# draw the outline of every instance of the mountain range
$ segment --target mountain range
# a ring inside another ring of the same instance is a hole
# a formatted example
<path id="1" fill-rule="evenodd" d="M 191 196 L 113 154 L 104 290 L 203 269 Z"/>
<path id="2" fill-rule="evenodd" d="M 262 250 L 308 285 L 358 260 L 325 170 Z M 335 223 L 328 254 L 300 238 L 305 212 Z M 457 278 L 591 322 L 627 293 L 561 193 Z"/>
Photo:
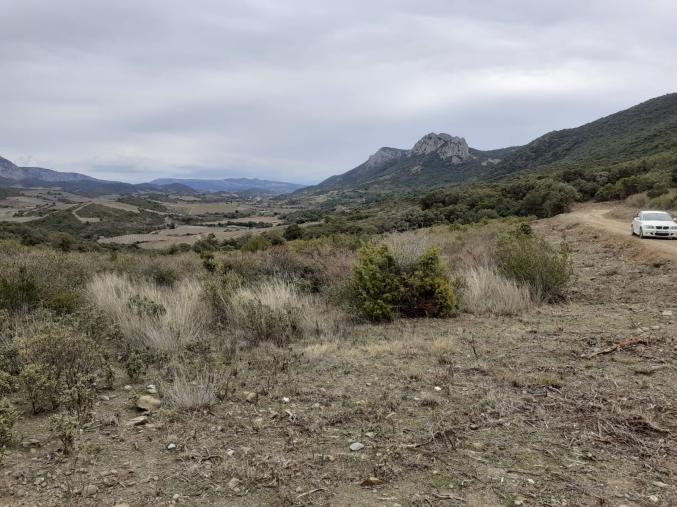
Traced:
<path id="1" fill-rule="evenodd" d="M 186 186 L 198 192 L 203 192 L 207 193 L 216 192 L 245 193 L 249 193 L 262 192 L 270 194 L 281 194 L 290 193 L 305 186 L 294 183 L 264 180 L 256 178 L 236 178 L 214 179 L 188 179 L 162 178 L 151 181 L 150 184 L 161 186 L 173 184 L 178 184 Z"/>
<path id="2" fill-rule="evenodd" d="M 469 146 L 464 138 L 442 133 L 431 133 L 424 136 L 410 149 L 381 147 L 362 164 L 342 174 L 330 177 L 317 185 L 306 187 L 292 183 L 243 178 L 215 179 L 210 180 L 163 178 L 137 185 L 96 179 L 79 173 L 65 173 L 37 167 L 19 167 L 0 156 L 0 186 L 32 186 L 55 187 L 85 195 L 122 194 L 157 191 L 187 194 L 217 192 L 316 195 L 338 191 L 399 192 L 426 189 L 451 184 L 491 181 L 528 172 L 557 170 L 575 167 L 582 170 L 651 157 L 677 157 L 677 93 L 670 93 L 576 128 L 550 132 L 525 145 L 491 150 L 478 150 Z"/>
<path id="3" fill-rule="evenodd" d="M 575 166 L 582 169 L 668 154 L 677 156 L 677 92 L 652 99 L 625 110 L 575 128 L 550 132 L 525 145 L 486 151 L 470 148 L 463 138 L 442 134 L 430 133 L 419 140 L 411 149 L 381 148 L 360 165 L 340 175 L 330 177 L 319 184 L 301 189 L 297 194 L 315 195 L 329 192 L 354 190 L 376 192 L 404 191 L 430 188 L 451 184 L 491 181 L 527 172 L 557 170 Z"/>
<path id="4" fill-rule="evenodd" d="M 221 192 L 259 194 L 270 194 L 274 195 L 292 192 L 303 187 L 302 185 L 291 183 L 262 180 L 254 178 L 231 178 L 215 180 L 185 179 L 164 178 L 155 180 L 149 183 L 134 184 L 97 179 L 80 173 L 62 172 L 36 167 L 20 167 L 5 158 L 0 157 L 0 187 L 36 187 L 59 188 L 66 191 L 91 196 L 109 194 L 130 194 L 142 192 L 162 192 L 184 194 Z"/>

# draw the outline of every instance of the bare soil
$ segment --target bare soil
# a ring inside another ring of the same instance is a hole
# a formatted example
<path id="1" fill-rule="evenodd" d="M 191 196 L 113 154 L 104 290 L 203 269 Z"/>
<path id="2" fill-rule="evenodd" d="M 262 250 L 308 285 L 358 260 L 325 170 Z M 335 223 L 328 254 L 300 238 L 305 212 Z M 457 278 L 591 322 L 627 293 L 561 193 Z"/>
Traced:
<path id="1" fill-rule="evenodd" d="M 125 423 L 135 416 L 122 380 L 97 407 L 97 423 L 80 435 L 77 454 L 64 458 L 47 431 L 45 417 L 24 416 L 18 427 L 20 439 L 37 438 L 40 447 L 12 447 L 0 471 L 0 505 L 187 505 L 514 506 L 677 506 L 677 376 L 675 372 L 677 357 L 677 273 L 668 253 L 630 236 L 623 237 L 586 215 L 575 214 L 538 222 L 535 227 L 556 243 L 565 237 L 572 249 L 578 279 L 564 304 L 538 307 L 516 318 L 460 316 L 452 319 L 399 321 L 387 326 L 363 325 L 337 341 L 298 344 L 285 351 L 264 347 L 240 353 L 230 399 L 201 414 L 177 414 L 164 409 L 150 415 L 147 426 L 129 427 Z M 247 392 L 259 393 L 254 403 L 246 401 Z M 360 451 L 349 450 L 355 441 L 365 445 Z M 150 376 L 143 383 L 161 383 Z"/>

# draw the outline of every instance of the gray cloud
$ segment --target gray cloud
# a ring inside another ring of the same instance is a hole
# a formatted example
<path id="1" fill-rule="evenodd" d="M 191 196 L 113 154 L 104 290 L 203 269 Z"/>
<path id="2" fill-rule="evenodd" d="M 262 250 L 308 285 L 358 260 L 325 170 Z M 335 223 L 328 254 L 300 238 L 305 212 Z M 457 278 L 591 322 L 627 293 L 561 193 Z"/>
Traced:
<path id="1" fill-rule="evenodd" d="M 100 177 L 139 181 L 159 176 L 257 176 L 310 183 L 357 165 L 381 145 L 408 147 L 429 130 L 465 136 L 472 146 L 485 149 L 525 143 L 548 130 L 574 126 L 675 89 L 677 33 L 672 25 L 677 16 L 677 4 L 669 0 L 638 3 L 622 0 L 555 1 L 347 0 L 332 3 L 303 0 L 196 1 L 0 0 L 0 105 L 0 154 L 19 162 L 85 172 Z"/>

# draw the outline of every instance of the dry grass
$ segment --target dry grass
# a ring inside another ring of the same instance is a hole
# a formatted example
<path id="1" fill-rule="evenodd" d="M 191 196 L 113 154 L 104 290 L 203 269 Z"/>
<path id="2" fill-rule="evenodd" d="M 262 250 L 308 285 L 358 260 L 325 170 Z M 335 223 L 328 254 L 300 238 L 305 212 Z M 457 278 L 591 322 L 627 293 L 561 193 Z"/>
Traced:
<path id="1" fill-rule="evenodd" d="M 279 279 L 270 279 L 251 286 L 243 286 L 235 290 L 225 305 L 226 319 L 238 337 L 251 343 L 268 342 L 285 345 L 295 340 L 310 336 L 334 335 L 341 334 L 345 320 L 338 310 L 329 308 L 317 299 L 302 293 L 289 282 Z"/>
<path id="2" fill-rule="evenodd" d="M 171 406 L 179 410 L 192 411 L 208 408 L 214 405 L 217 400 L 217 390 L 218 380 L 213 374 L 207 373 L 201 373 L 191 379 L 185 372 L 178 372 L 175 377 L 173 382 L 166 393 L 166 399 Z"/>
<path id="3" fill-rule="evenodd" d="M 530 295 L 528 288 L 502 276 L 494 268 L 482 267 L 476 267 L 469 270 L 465 276 L 465 285 L 461 298 L 461 306 L 464 311 L 475 314 L 515 315 L 535 305 Z"/>
<path id="4" fill-rule="evenodd" d="M 160 287 L 149 281 L 132 282 L 128 277 L 110 273 L 96 275 L 87 286 L 87 295 L 92 303 L 111 318 L 119 327 L 122 333 L 130 343 L 147 346 L 155 350 L 173 351 L 200 338 L 205 333 L 207 320 L 209 316 L 202 298 L 202 285 L 194 280 L 183 280 L 171 288 Z M 129 303 L 136 295 L 161 305 L 165 311 L 156 315 L 142 312 Z"/>

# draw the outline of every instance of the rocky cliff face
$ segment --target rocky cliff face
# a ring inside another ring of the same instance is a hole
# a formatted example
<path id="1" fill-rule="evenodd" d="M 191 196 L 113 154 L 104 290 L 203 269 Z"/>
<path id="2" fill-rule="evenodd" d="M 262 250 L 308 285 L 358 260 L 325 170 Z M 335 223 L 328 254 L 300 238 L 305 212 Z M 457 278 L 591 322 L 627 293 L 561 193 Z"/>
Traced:
<path id="1" fill-rule="evenodd" d="M 445 134 L 430 133 L 423 137 L 416 143 L 411 151 L 411 155 L 426 155 L 436 151 L 441 159 L 454 164 L 462 163 L 471 157 L 468 146 L 464 138 L 456 137 Z"/>

